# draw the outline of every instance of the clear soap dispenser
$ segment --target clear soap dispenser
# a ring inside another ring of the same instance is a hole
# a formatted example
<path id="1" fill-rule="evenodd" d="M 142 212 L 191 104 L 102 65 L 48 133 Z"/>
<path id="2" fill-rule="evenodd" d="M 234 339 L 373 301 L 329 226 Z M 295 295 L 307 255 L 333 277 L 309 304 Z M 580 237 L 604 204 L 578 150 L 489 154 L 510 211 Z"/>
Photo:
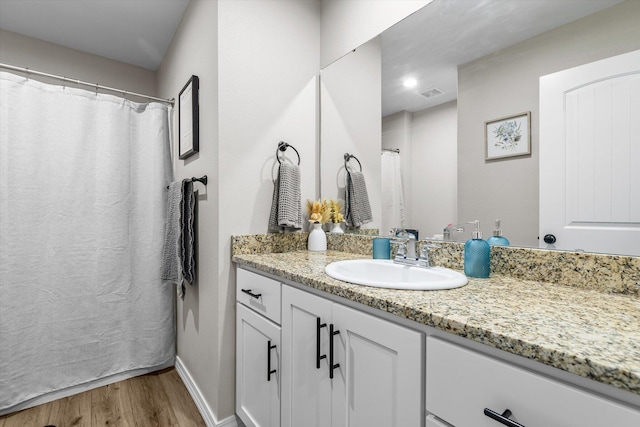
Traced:
<path id="1" fill-rule="evenodd" d="M 511 245 L 508 239 L 502 235 L 502 229 L 500 228 L 501 220 L 496 218 L 495 223 L 495 227 L 493 231 L 493 235 L 486 240 L 489 245 L 506 246 Z"/>
<path id="2" fill-rule="evenodd" d="M 490 246 L 486 241 L 482 239 L 482 233 L 480 230 L 480 225 L 479 220 L 467 222 L 470 224 L 475 224 L 475 229 L 472 233 L 472 238 L 465 243 L 464 254 L 464 272 L 468 277 L 483 278 L 489 277 L 490 271 Z"/>

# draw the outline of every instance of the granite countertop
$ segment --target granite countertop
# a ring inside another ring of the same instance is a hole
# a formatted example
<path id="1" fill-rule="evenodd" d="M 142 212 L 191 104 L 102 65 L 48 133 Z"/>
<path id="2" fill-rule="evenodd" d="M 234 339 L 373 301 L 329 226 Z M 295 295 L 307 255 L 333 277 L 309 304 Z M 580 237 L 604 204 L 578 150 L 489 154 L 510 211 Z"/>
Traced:
<path id="1" fill-rule="evenodd" d="M 310 252 L 306 250 L 280 253 L 235 255 L 232 261 L 341 297 L 527 358 L 640 395 L 640 297 L 603 293 L 593 290 L 493 275 L 487 279 L 471 279 L 465 287 L 442 291 L 415 291 L 383 289 L 351 284 L 330 278 L 324 271 L 324 267 L 333 261 L 369 257 L 336 251 Z"/>

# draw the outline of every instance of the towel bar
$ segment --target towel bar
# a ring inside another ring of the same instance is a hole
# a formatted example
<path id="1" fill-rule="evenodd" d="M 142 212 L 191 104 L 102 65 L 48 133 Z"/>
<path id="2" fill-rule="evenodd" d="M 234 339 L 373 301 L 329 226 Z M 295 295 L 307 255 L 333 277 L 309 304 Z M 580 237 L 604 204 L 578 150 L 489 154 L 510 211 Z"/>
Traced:
<path id="1" fill-rule="evenodd" d="M 208 180 L 208 179 L 207 175 L 203 175 L 201 178 L 192 177 L 190 181 L 193 182 L 200 182 L 204 184 L 206 187 Z M 169 185 L 165 188 L 169 189 Z"/>

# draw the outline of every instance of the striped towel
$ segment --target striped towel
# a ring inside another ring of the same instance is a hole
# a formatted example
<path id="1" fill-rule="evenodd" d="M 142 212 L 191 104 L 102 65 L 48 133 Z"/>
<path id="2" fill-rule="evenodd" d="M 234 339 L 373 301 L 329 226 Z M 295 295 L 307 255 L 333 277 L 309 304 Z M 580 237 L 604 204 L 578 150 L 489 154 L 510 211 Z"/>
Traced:
<path id="1" fill-rule="evenodd" d="M 302 229 L 302 223 L 300 177 L 300 171 L 299 166 L 282 163 L 279 168 L 277 180 L 275 181 L 268 227 L 270 232 L 282 232 L 285 228 L 296 229 Z"/>
<path id="2" fill-rule="evenodd" d="M 195 279 L 195 235 L 194 231 L 195 215 L 195 203 L 196 195 L 193 190 L 193 184 L 190 180 L 186 179 L 179 182 L 174 182 L 169 185 L 167 209 L 167 220 L 165 230 L 165 236 L 161 277 L 162 279 L 178 285 L 179 297 L 184 298 L 185 289 L 184 282 L 193 284 Z"/>
<path id="3" fill-rule="evenodd" d="M 363 172 L 347 170 L 347 177 L 346 200 L 345 206 L 346 216 L 346 224 L 351 227 L 359 228 L 363 225 L 372 221 L 372 214 Z"/>

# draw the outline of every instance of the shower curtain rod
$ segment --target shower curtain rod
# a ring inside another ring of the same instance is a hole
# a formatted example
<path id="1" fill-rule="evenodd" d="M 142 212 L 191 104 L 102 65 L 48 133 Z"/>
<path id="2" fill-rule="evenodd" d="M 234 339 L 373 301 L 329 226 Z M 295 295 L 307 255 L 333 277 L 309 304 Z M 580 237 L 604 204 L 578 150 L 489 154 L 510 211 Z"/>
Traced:
<path id="1" fill-rule="evenodd" d="M 395 148 L 395 149 L 386 148 L 382 148 L 382 151 L 387 151 L 391 152 L 400 153 L 400 149 Z"/>
<path id="2" fill-rule="evenodd" d="M 95 88 L 96 90 L 100 89 L 123 94 L 126 96 L 130 95 L 169 104 L 173 106 L 176 100 L 172 99 L 165 99 L 124 90 L 101 85 L 96 83 L 91 83 L 43 72 L 32 70 L 28 68 L 12 66 L 8 64 L 0 63 L 0 68 L 3 68 L 15 71 L 26 73 L 27 77 L 30 74 L 52 78 L 63 81 Z"/>

